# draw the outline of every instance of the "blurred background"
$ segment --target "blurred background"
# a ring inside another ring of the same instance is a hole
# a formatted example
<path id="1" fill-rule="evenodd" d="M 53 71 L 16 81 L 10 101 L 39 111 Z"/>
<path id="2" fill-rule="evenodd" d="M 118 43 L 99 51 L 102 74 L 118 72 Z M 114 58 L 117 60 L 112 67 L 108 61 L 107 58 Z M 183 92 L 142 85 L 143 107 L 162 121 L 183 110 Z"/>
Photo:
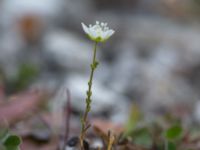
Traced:
<path id="1" fill-rule="evenodd" d="M 199 17 L 200 13 L 200 0 L 83 0 L 0 0 L 0 90 L 0 97 L 6 99 L 10 96 L 32 89 L 43 90 L 53 93 L 50 97 L 48 103 L 48 109 L 53 112 L 60 112 L 65 105 L 66 101 L 66 89 L 69 89 L 71 96 L 71 105 L 73 113 L 79 116 L 80 112 L 83 112 L 85 105 L 85 93 L 90 70 L 89 66 L 92 59 L 92 51 L 94 43 L 87 38 L 82 29 L 81 22 L 88 24 L 94 24 L 96 20 L 100 21 L 107 22 L 109 27 L 116 31 L 114 35 L 105 43 L 98 44 L 98 58 L 100 64 L 95 74 L 93 88 L 92 116 L 104 116 L 108 118 L 113 122 L 122 123 L 126 121 L 133 103 L 137 104 L 146 115 L 159 114 L 167 112 L 174 112 L 175 115 L 193 118 L 196 122 L 200 121 L 200 21 Z"/>

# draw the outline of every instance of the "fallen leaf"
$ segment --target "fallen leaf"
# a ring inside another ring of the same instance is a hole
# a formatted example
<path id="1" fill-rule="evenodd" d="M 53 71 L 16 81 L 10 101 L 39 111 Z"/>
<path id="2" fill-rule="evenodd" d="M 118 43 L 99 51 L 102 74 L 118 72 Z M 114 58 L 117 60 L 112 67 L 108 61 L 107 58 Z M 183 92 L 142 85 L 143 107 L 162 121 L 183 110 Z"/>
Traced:
<path id="1" fill-rule="evenodd" d="M 30 112 L 36 111 L 40 105 L 44 103 L 47 99 L 47 93 L 43 91 L 39 92 L 29 92 L 23 93 L 19 95 L 14 96 L 9 100 L 3 103 L 1 103 L 0 108 L 0 124 L 10 125 L 18 121 L 23 119 L 29 115 L 32 113 Z"/>

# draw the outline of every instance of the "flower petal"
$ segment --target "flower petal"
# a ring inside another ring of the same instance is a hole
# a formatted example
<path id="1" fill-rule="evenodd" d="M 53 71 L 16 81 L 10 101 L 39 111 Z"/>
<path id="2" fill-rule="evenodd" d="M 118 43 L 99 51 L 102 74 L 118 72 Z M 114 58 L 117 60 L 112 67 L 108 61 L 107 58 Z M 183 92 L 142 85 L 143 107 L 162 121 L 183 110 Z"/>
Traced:
<path id="1" fill-rule="evenodd" d="M 103 39 L 106 40 L 111 37 L 114 33 L 116 31 L 112 30 L 109 30 L 105 32 L 104 33 Z"/>
<path id="2" fill-rule="evenodd" d="M 85 33 L 89 34 L 89 29 L 84 23 L 80 23 L 82 24 L 82 27 Z"/>
<path id="3" fill-rule="evenodd" d="M 115 32 L 114 30 L 109 30 L 108 35 L 109 33 L 109 37 L 113 35 Z"/>
<path id="4" fill-rule="evenodd" d="M 106 41 L 109 37 L 113 35 L 115 31 L 111 29 L 110 30 L 107 26 L 107 23 L 101 23 L 97 21 L 95 25 L 89 25 L 89 27 L 87 27 L 84 23 L 80 23 L 82 24 L 82 27 L 84 31 L 89 37 L 92 40 L 98 42 L 102 42 Z"/>

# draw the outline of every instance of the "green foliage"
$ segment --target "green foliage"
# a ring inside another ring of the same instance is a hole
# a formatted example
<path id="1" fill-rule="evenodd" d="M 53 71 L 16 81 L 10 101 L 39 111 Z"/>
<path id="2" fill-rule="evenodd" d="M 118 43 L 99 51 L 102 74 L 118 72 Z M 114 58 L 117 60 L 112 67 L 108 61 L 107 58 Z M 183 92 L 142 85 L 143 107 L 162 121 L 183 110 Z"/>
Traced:
<path id="1" fill-rule="evenodd" d="M 134 104 L 131 109 L 130 115 L 126 125 L 124 136 L 125 137 L 131 137 L 134 143 L 138 145 L 141 145 L 145 147 L 149 148 L 151 147 L 153 143 L 153 138 L 152 140 L 151 134 L 149 130 L 146 126 L 140 126 L 139 124 L 141 123 L 142 119 L 142 115 L 138 107 Z"/>
<path id="2" fill-rule="evenodd" d="M 177 124 L 175 125 L 174 125 L 169 128 L 164 132 L 164 136 L 166 140 L 166 144 L 167 144 L 166 146 L 167 150 L 176 150 L 177 148 L 176 149 L 178 142 L 177 144 L 177 140 L 180 140 L 183 134 L 183 129 L 181 125 Z"/>
<path id="3" fill-rule="evenodd" d="M 34 78 L 38 75 L 39 71 L 38 70 L 34 65 L 28 64 L 22 64 L 19 68 L 18 73 L 14 79 L 10 81 L 9 82 L 9 88 L 11 92 L 14 92 L 22 90 L 26 88 Z"/>
<path id="4" fill-rule="evenodd" d="M 4 128 L 0 128 L 0 150 L 20 150 L 19 145 L 21 144 L 21 140 L 20 137 L 16 136 L 18 135 L 10 134 L 8 130 L 9 129 Z"/>
<path id="5" fill-rule="evenodd" d="M 19 70 L 19 71 L 16 81 L 16 86 L 20 89 L 21 89 L 27 86 L 30 81 L 36 76 L 38 72 L 36 68 L 34 66 L 26 64 L 25 64 L 21 66 Z"/>
<path id="6" fill-rule="evenodd" d="M 7 146 L 16 146 L 20 145 L 21 141 L 19 137 L 15 135 L 9 135 L 11 136 L 7 136 L 9 137 L 5 140 L 4 145 Z"/>
<path id="7" fill-rule="evenodd" d="M 126 126 L 125 130 L 126 128 L 126 130 L 124 134 L 124 136 L 127 136 L 132 135 L 132 131 L 133 133 L 138 123 L 141 119 L 142 118 L 141 115 L 140 111 L 136 105 L 133 105 L 131 109 L 131 112 L 128 120 Z"/>
<path id="8" fill-rule="evenodd" d="M 167 150 L 176 150 L 176 144 L 173 142 L 167 141 Z"/>
<path id="9" fill-rule="evenodd" d="M 188 150 L 189 147 L 185 147 L 185 149 L 182 148 L 184 148 L 182 144 L 184 143 L 183 138 L 181 137 L 185 137 L 183 128 L 181 125 L 181 121 L 178 119 L 170 115 L 163 115 L 158 117 L 152 118 L 146 118 L 145 120 L 145 116 L 141 113 L 136 105 L 133 105 L 132 109 L 131 110 L 130 116 L 127 122 L 125 130 L 124 138 L 131 138 L 134 144 L 139 145 L 148 149 L 169 150 Z M 199 134 L 195 135 L 193 133 L 193 139 L 199 138 Z M 166 129 L 166 124 L 170 124 L 169 123 L 172 125 L 170 127 Z"/>
<path id="10" fill-rule="evenodd" d="M 147 128 L 143 128 L 136 130 L 133 134 L 133 140 L 135 144 L 142 145 L 145 147 L 151 147 L 153 143 L 152 139 L 153 140 L 149 131 Z"/>
<path id="11" fill-rule="evenodd" d="M 183 132 L 183 130 L 181 126 L 179 125 L 175 125 L 171 127 L 165 131 L 164 135 L 167 140 L 172 140 L 170 141 L 176 140 L 180 138 Z"/>
<path id="12" fill-rule="evenodd" d="M 21 144 L 21 140 L 20 137 L 19 137 L 15 135 L 11 135 L 7 137 L 7 138 L 3 143 L 3 144 L 6 149 L 7 150 L 19 150 L 19 145 Z"/>

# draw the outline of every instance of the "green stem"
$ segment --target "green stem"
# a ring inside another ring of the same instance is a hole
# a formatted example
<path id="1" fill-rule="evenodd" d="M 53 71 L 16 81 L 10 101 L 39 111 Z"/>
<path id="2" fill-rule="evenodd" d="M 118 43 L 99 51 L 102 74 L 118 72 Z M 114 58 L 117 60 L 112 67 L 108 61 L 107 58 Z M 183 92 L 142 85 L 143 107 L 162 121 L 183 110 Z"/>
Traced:
<path id="1" fill-rule="evenodd" d="M 86 130 L 87 130 L 89 125 L 87 125 L 88 112 L 89 113 L 91 109 L 91 105 L 92 99 L 91 101 L 92 92 L 92 88 L 93 78 L 94 72 L 98 65 L 98 62 L 96 60 L 96 56 L 97 46 L 98 42 L 95 42 L 94 49 L 93 58 L 92 62 L 91 67 L 90 77 L 88 83 L 88 89 L 86 93 L 87 94 L 86 101 L 86 106 L 84 114 L 81 121 L 82 125 L 80 139 L 81 149 L 85 149 L 83 147 L 83 141 L 85 136 Z"/>

